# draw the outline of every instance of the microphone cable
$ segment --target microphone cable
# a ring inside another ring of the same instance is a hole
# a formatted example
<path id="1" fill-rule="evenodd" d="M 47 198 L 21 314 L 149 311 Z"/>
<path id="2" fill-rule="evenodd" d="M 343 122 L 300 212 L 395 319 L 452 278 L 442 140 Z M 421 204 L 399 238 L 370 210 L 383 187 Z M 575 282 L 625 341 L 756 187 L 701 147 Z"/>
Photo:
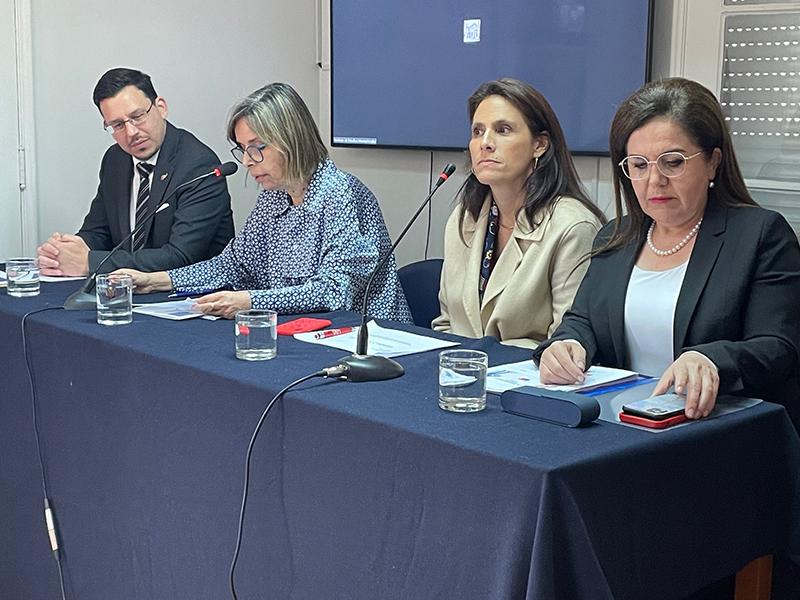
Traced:
<path id="1" fill-rule="evenodd" d="M 241 547 L 244 518 L 249 488 L 250 466 L 253 448 L 262 426 L 269 412 L 278 400 L 288 391 L 299 384 L 314 378 L 337 378 L 345 374 L 346 368 L 342 366 L 337 365 L 304 376 L 287 385 L 272 398 L 262 413 L 253 432 L 246 452 L 244 482 L 238 524 L 237 535 L 234 553 L 229 572 L 229 582 L 232 599 L 238 600 L 235 585 L 234 575 Z"/>
<path id="2" fill-rule="evenodd" d="M 63 310 L 59 305 L 54 307 L 47 307 L 31 311 L 23 315 L 21 323 L 22 344 L 27 374 L 31 392 L 31 406 L 33 419 L 34 433 L 39 465 L 41 473 L 41 478 L 44 501 L 44 511 L 46 524 L 51 547 L 57 564 L 61 596 L 62 600 L 66 600 L 65 584 L 56 524 L 48 493 L 46 471 L 41 444 L 38 417 L 36 388 L 30 356 L 26 332 L 26 322 L 29 317 L 35 314 L 53 310 Z"/>

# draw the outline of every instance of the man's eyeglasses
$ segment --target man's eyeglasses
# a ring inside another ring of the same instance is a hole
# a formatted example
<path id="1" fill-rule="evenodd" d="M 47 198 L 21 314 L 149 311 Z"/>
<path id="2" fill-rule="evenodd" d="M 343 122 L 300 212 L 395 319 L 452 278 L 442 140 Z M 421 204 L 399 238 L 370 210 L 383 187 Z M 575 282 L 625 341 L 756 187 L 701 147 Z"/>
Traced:
<path id="1" fill-rule="evenodd" d="M 147 110 L 140 110 L 132 114 L 126 119 L 113 121 L 105 125 L 104 128 L 109 134 L 113 134 L 118 133 L 124 130 L 129 122 L 137 127 L 143 124 L 147 118 L 154 105 L 152 100 L 150 106 Z"/>
<path id="2" fill-rule="evenodd" d="M 645 157 L 637 155 L 626 156 L 619 164 L 624 174 L 630 179 L 635 181 L 644 179 L 648 177 L 650 169 L 650 165 L 655 164 L 660 173 L 669 178 L 673 178 L 682 175 L 685 171 L 687 161 L 703 153 L 702 150 L 695 153 L 690 156 L 686 156 L 679 152 L 675 151 L 663 153 L 654 160 L 650 161 Z"/>
<path id="3" fill-rule="evenodd" d="M 262 144 L 252 145 L 242 148 L 240 146 L 236 146 L 230 149 L 230 151 L 233 156 L 238 162 L 243 164 L 245 153 L 248 155 L 253 162 L 258 163 L 262 162 L 264 158 L 262 151 L 269 145 L 263 143 Z"/>

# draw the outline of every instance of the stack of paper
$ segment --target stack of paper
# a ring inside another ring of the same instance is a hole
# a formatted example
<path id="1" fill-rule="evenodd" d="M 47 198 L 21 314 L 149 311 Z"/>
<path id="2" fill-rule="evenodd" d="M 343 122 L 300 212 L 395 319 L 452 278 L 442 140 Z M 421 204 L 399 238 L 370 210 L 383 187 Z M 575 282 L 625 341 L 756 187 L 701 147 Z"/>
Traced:
<path id="1" fill-rule="evenodd" d="M 501 365 L 489 368 L 487 372 L 487 390 L 494 393 L 501 393 L 507 390 L 523 386 L 530 386 L 539 387 L 551 390 L 570 391 L 587 391 L 611 384 L 632 381 L 638 378 L 638 374 L 631 371 L 598 366 L 592 366 L 586 371 L 584 382 L 580 384 L 566 385 L 541 384 L 539 377 L 539 371 L 532 359 L 519 362 Z"/>

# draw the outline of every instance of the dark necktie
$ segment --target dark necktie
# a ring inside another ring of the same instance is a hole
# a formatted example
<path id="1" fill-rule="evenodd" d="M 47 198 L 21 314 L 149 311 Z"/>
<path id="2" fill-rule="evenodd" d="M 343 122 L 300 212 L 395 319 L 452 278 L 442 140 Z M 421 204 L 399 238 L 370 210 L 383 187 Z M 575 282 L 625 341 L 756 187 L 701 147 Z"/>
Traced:
<path id="1" fill-rule="evenodd" d="M 140 176 L 140 185 L 137 195 L 135 219 L 135 226 L 138 226 L 146 218 L 147 208 L 147 204 L 150 194 L 150 176 L 155 166 L 145 162 L 141 162 L 135 165 Z M 132 250 L 136 251 L 143 247 L 147 236 L 146 228 L 134 235 L 132 243 Z"/>

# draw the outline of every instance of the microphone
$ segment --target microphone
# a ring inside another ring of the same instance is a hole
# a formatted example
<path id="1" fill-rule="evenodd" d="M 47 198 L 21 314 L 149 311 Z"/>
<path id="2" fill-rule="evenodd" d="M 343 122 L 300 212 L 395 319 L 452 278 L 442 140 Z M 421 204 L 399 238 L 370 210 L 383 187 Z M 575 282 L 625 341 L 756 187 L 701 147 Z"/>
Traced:
<path id="1" fill-rule="evenodd" d="M 367 355 L 368 349 L 367 309 L 369 294 L 376 275 L 383 269 L 396 248 L 422 211 L 426 207 L 437 190 L 456 170 L 456 166 L 449 162 L 440 174 L 438 179 L 428 195 L 409 221 L 389 250 L 371 273 L 366 285 L 362 303 L 361 325 L 359 329 L 355 353 L 340 360 L 336 365 L 325 370 L 327 377 L 336 377 L 354 382 L 377 381 L 395 378 L 404 374 L 403 366 L 391 359 L 384 357 Z"/>
<path id="2" fill-rule="evenodd" d="M 238 164 L 232 160 L 222 164 L 214 169 L 211 174 L 206 174 L 194 179 L 181 185 L 188 185 L 188 184 L 208 176 L 212 174 L 217 177 L 227 177 L 235 174 L 238 169 Z"/>
<path id="3" fill-rule="evenodd" d="M 210 177 L 218 178 L 230 176 L 237 171 L 239 165 L 231 160 L 216 167 L 210 171 L 183 183 L 176 187 L 160 201 L 156 208 L 139 223 L 135 227 L 131 232 L 104 257 L 93 271 L 89 274 L 80 288 L 66 299 L 63 308 L 67 310 L 96 310 L 96 297 L 93 293 L 97 275 L 104 264 L 121 248 L 130 242 L 133 237 L 143 231 L 156 214 L 169 207 L 168 201 L 180 190 L 187 186 Z"/>

